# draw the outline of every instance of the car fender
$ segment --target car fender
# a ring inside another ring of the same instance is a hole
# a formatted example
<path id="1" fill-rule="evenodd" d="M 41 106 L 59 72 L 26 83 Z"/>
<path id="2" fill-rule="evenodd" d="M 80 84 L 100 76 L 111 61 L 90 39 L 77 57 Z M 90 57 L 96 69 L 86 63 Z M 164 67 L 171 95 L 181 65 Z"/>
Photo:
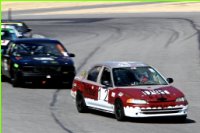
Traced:
<path id="1" fill-rule="evenodd" d="M 122 101 L 123 105 L 126 105 L 126 102 L 127 100 L 130 96 L 122 92 L 117 89 L 113 89 L 109 92 L 109 96 L 108 101 L 110 104 L 114 104 L 117 99 L 120 99 Z"/>

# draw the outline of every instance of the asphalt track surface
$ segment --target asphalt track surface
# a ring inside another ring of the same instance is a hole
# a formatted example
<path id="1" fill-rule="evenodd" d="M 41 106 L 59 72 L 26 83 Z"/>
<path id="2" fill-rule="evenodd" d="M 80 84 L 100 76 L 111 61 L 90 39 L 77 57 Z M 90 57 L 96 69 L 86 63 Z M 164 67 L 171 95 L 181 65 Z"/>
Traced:
<path id="1" fill-rule="evenodd" d="M 30 85 L 24 88 L 13 88 L 9 82 L 2 82 L 2 93 L 3 91 L 2 101 L 3 133 L 162 133 L 194 133 L 199 132 L 200 126 L 200 116 L 199 112 L 200 108 L 200 53 L 200 13 L 157 13 L 153 14 L 121 14 L 96 16 L 94 15 L 90 18 L 80 18 L 84 16 L 70 19 L 62 17 L 62 19 L 53 19 L 39 20 L 31 20 L 27 17 L 27 24 L 33 29 L 34 33 L 60 40 L 66 47 L 69 51 L 77 54 L 74 59 L 78 74 L 82 70 L 86 69 L 92 64 L 103 61 L 112 60 L 119 60 L 142 61 L 151 65 L 156 68 L 167 77 L 173 77 L 175 81 L 173 85 L 180 89 L 185 93 L 190 105 L 189 110 L 188 119 L 183 123 L 176 122 L 172 119 L 128 119 L 124 122 L 117 122 L 113 115 L 96 111 L 92 111 L 88 113 L 81 114 L 77 112 L 74 102 L 70 95 L 70 89 L 59 89 L 58 87 L 44 86 L 33 87 Z"/>

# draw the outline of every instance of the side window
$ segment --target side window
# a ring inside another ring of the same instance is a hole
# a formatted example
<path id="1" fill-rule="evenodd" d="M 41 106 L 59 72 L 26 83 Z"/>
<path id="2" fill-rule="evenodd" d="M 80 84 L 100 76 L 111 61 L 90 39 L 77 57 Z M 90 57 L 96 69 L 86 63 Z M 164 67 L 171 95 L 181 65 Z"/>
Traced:
<path id="1" fill-rule="evenodd" d="M 27 47 L 21 44 L 15 45 L 17 44 L 12 43 L 14 44 L 10 44 L 12 45 L 9 51 L 10 51 L 10 55 L 17 56 L 29 55 L 31 53 L 29 53 L 27 48 L 25 48 Z"/>
<path id="2" fill-rule="evenodd" d="M 92 81 L 96 82 L 100 71 L 102 67 L 100 66 L 98 66 L 93 68 L 89 71 L 87 79 L 91 81 Z"/>
<path id="3" fill-rule="evenodd" d="M 10 55 L 17 56 L 18 52 L 19 46 L 14 44 L 10 44 L 12 45 L 10 51 Z"/>
<path id="4" fill-rule="evenodd" d="M 6 51 L 6 54 L 10 55 L 13 48 L 15 44 L 14 43 L 10 43 L 9 42 L 8 47 Z"/>
<path id="5" fill-rule="evenodd" d="M 112 86 L 111 73 L 110 69 L 106 68 L 105 67 L 102 73 L 101 82 L 102 85 L 111 86 Z"/>

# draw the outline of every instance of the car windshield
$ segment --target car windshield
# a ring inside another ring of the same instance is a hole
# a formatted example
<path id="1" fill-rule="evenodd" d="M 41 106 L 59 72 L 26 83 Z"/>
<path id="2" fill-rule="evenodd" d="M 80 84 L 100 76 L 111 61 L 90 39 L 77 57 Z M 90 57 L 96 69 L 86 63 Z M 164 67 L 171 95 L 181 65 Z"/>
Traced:
<path id="1" fill-rule="evenodd" d="M 16 56 L 57 56 L 55 57 L 60 56 L 68 56 L 67 52 L 61 44 L 47 43 L 31 44 L 33 43 L 29 44 L 31 43 L 26 44 L 22 43 L 24 44 L 17 44 L 14 49 L 13 51 L 13 55 Z"/>
<path id="2" fill-rule="evenodd" d="M 13 24 L 13 26 L 15 26 L 18 31 L 22 33 L 27 30 L 22 26 L 16 25 L 18 24 Z"/>
<path id="3" fill-rule="evenodd" d="M 23 23 L 5 23 L 5 25 L 7 25 L 14 26 L 16 29 L 17 30 L 21 33 L 26 32 L 26 31 L 28 27 L 27 26 L 22 24 Z"/>
<path id="4" fill-rule="evenodd" d="M 1 40 L 13 40 L 17 38 L 18 37 L 14 34 L 15 33 L 10 30 L 2 30 L 1 33 Z"/>
<path id="5" fill-rule="evenodd" d="M 167 85 L 167 83 L 157 71 L 151 67 L 136 67 L 132 68 L 129 67 L 125 68 L 114 68 L 113 70 L 113 74 L 114 82 L 115 86 L 129 86 L 146 85 Z"/>

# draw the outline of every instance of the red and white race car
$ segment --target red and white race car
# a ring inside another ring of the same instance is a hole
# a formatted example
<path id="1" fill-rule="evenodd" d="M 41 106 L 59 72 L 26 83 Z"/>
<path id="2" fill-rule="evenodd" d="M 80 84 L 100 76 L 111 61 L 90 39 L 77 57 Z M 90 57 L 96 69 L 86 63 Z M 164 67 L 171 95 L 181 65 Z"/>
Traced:
<path id="1" fill-rule="evenodd" d="M 97 64 L 91 68 L 88 72 L 84 72 L 79 76 L 76 77 L 73 83 L 73 87 L 71 90 L 71 94 L 73 98 L 75 98 L 77 110 L 80 112 L 85 112 L 89 108 L 95 109 L 115 114 L 116 119 L 120 121 L 127 117 L 176 117 L 180 120 L 185 120 L 187 116 L 188 103 L 184 95 L 181 91 L 174 87 L 169 84 L 173 82 L 173 78 L 165 78 L 157 71 L 152 67 L 146 64 L 139 62 L 106 62 L 99 64 Z"/>

